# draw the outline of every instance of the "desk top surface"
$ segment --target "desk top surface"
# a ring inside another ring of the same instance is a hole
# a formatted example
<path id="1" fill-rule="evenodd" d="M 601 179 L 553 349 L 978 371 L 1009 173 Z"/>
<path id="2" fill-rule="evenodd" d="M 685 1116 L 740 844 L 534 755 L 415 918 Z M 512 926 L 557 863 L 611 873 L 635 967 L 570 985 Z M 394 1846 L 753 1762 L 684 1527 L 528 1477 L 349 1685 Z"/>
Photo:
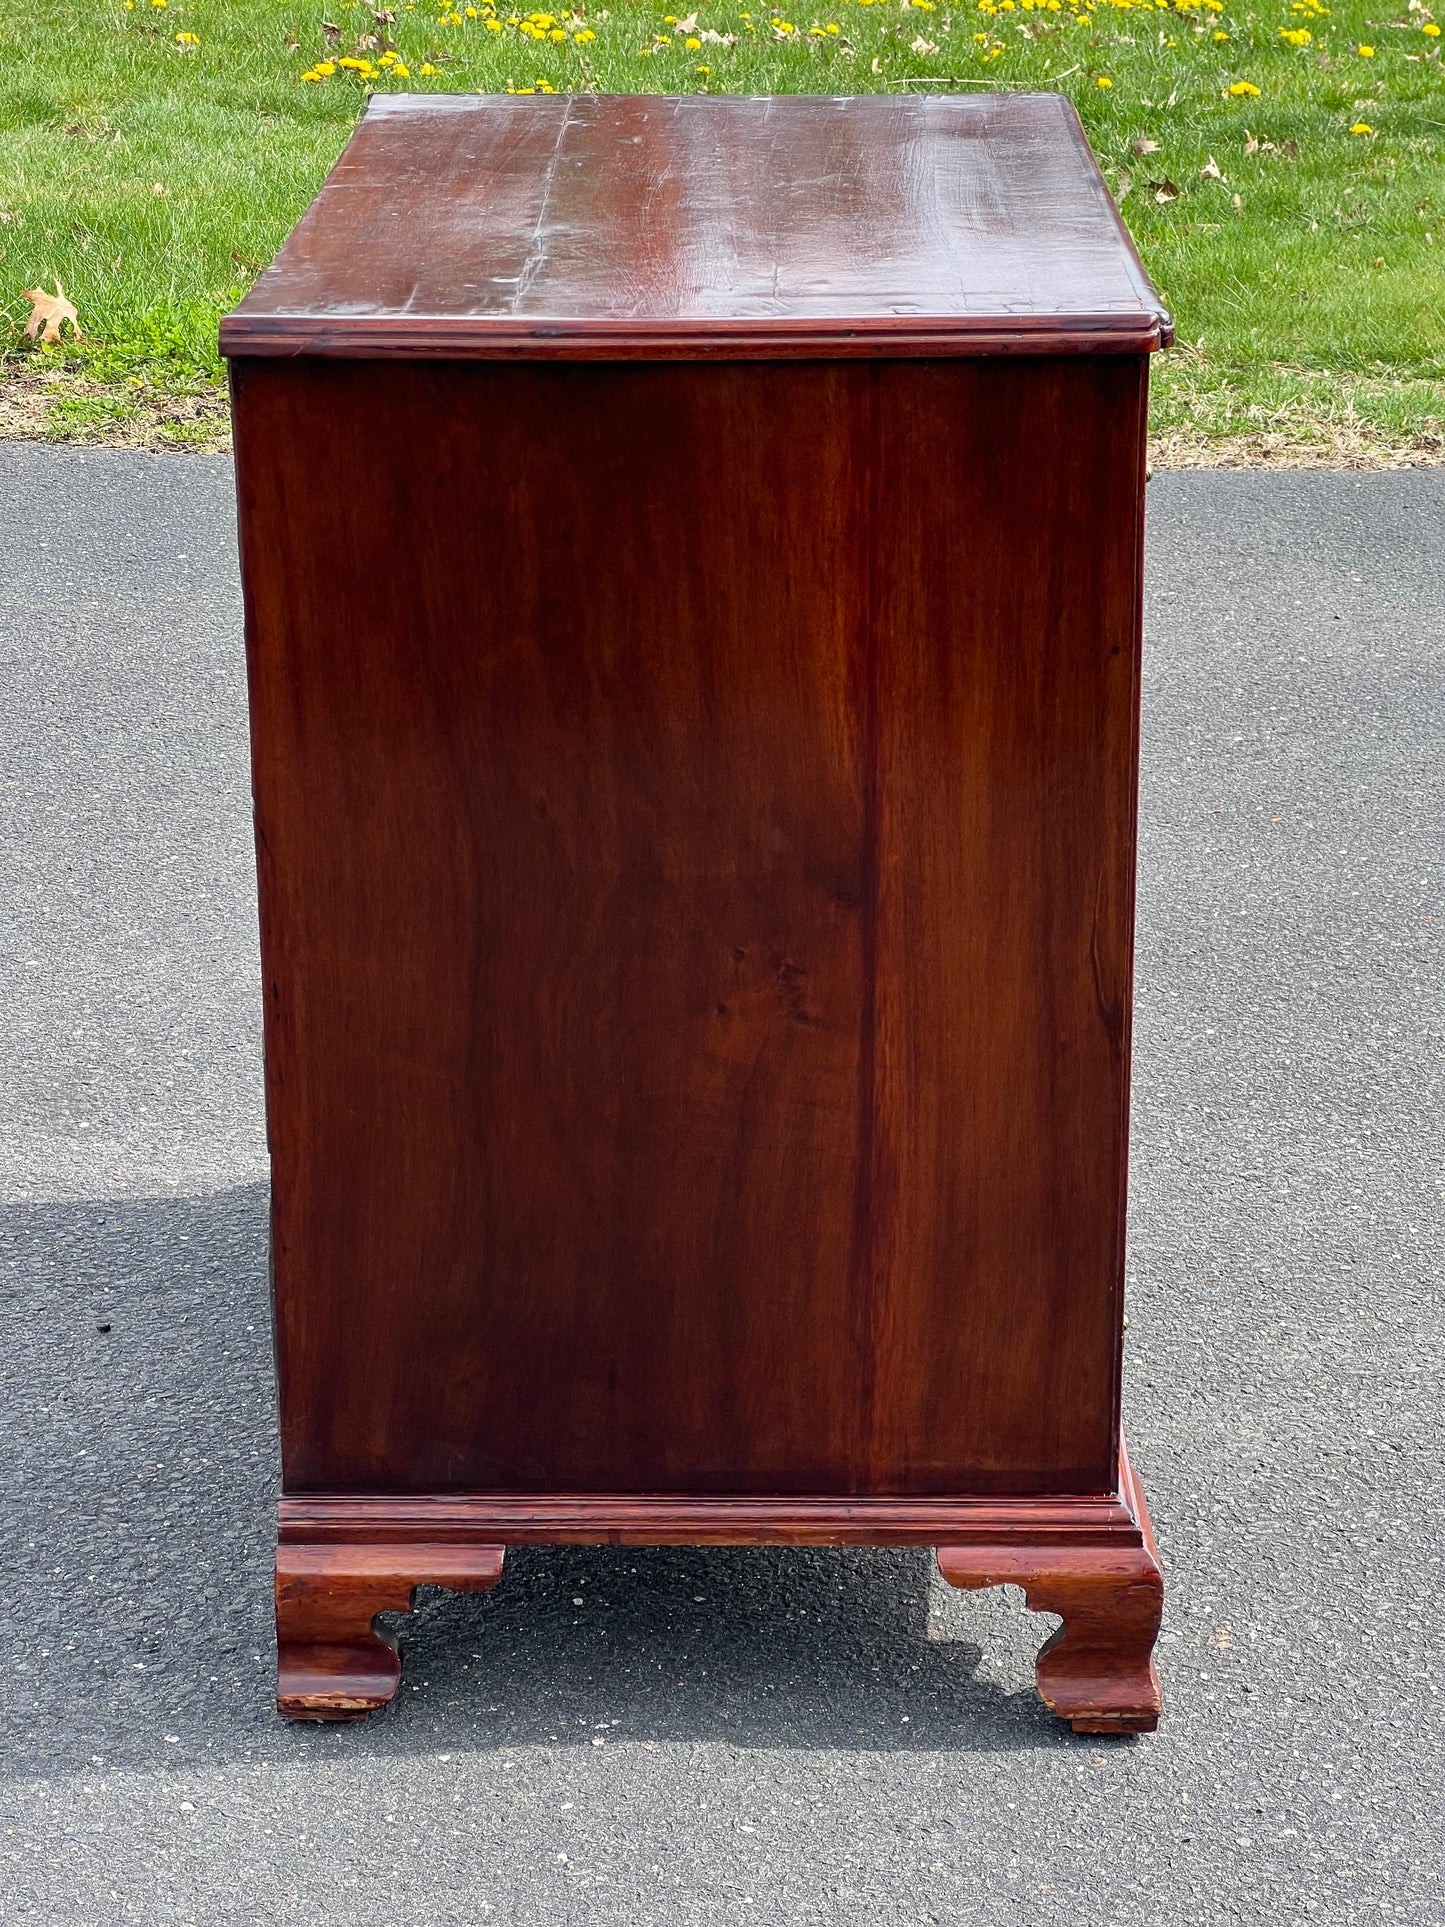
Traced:
<path id="1" fill-rule="evenodd" d="M 1150 351 L 1171 339 L 1170 319 L 1142 269 L 1068 100 L 1045 94 L 910 97 L 377 96 L 314 202 L 273 263 L 222 326 L 222 349 L 230 355 L 485 356 L 640 358 Z"/>

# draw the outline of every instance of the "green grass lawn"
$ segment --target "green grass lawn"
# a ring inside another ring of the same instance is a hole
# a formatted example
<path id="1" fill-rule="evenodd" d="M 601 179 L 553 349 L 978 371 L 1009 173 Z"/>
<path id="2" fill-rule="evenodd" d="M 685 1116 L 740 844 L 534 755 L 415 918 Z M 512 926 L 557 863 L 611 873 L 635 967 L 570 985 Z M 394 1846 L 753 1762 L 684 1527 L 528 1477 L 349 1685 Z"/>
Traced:
<path id="1" fill-rule="evenodd" d="M 829 0 L 796 13 L 734 0 L 622 0 L 527 16 L 483 1 L 396 0 L 385 11 L 343 0 L 11 0 L 0 32 L 0 429 L 205 444 L 225 434 L 215 323 L 274 253 L 342 146 L 371 89 L 821 92 L 922 88 L 1062 89 L 1073 97 L 1150 270 L 1177 317 L 1180 347 L 1156 365 L 1154 428 L 1165 458 L 1416 459 L 1445 456 L 1445 88 L 1440 35 L 1427 3 L 1198 0 Z M 37 351 L 24 342 L 25 289 L 58 282 L 79 310 L 85 341 Z"/>

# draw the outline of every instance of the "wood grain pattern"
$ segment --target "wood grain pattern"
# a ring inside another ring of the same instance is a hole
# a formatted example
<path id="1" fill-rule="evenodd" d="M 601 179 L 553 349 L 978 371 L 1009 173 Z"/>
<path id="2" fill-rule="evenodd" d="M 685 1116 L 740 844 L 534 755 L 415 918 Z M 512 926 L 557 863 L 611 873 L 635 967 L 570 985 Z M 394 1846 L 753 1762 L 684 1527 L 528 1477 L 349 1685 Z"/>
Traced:
<path id="1" fill-rule="evenodd" d="M 1100 1492 L 1115 1461 L 1133 881 L 1142 361 L 1103 356 L 1076 362 L 504 367 L 240 364 L 236 402 L 260 862 L 279 1360 L 287 1490 L 854 1493 Z"/>
<path id="2" fill-rule="evenodd" d="M 771 356 L 1146 352 L 1172 339 L 1172 325 L 1136 256 L 1069 101 L 1059 94 L 961 97 L 495 96 L 377 95 L 317 200 L 279 256 L 221 328 L 225 353 L 396 356 Z"/>
<path id="3" fill-rule="evenodd" d="M 283 1475 L 277 1586 L 283 1708 L 304 1717 L 353 1716 L 394 1691 L 398 1658 L 372 1624 L 420 1583 L 490 1584 L 506 1544 L 572 1540 L 935 1544 L 955 1584 L 1019 1583 L 1066 1624 L 1039 1662 L 1044 1696 L 1076 1725 L 1135 1731 L 1157 1715 L 1158 1566 L 1119 1435 L 1147 358 L 1169 327 L 1062 100 L 427 100 L 377 102 L 297 235 L 224 330 L 232 369 L 258 854 Z"/>

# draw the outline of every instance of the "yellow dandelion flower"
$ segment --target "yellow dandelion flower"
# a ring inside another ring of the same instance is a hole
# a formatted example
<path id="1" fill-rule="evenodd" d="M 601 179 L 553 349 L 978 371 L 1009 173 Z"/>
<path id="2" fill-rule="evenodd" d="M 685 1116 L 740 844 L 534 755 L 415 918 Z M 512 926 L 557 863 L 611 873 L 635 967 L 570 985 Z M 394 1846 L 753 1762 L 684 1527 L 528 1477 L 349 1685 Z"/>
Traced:
<path id="1" fill-rule="evenodd" d="M 1220 30 L 1216 30 L 1213 35 L 1213 39 L 1215 43 L 1220 43 L 1227 42 L 1230 37 L 1227 32 Z"/>
<path id="2" fill-rule="evenodd" d="M 322 76 L 317 72 L 313 70 L 309 70 L 302 73 L 299 77 L 302 82 L 317 82 L 321 80 Z"/>
<path id="3" fill-rule="evenodd" d="M 592 29 L 582 29 L 573 36 L 575 43 L 584 44 L 595 41 L 596 35 Z"/>
<path id="4" fill-rule="evenodd" d="M 1301 28 L 1292 30 L 1281 27 L 1279 31 L 1280 38 L 1288 44 L 1298 47 L 1308 47 L 1312 41 L 1312 35 L 1310 30 Z"/>
<path id="5" fill-rule="evenodd" d="M 793 34 L 796 30 L 792 24 L 785 21 L 773 21 L 774 31 L 785 37 Z"/>
<path id="6" fill-rule="evenodd" d="M 684 46 L 687 51 L 697 51 L 701 49 L 701 40 L 693 36 L 688 36 L 684 41 Z"/>
<path id="7" fill-rule="evenodd" d="M 402 62 L 398 59 L 393 65 L 391 71 L 395 77 L 404 79 L 410 77 L 410 69 Z"/>
<path id="8" fill-rule="evenodd" d="M 1423 24 L 1421 31 L 1426 35 L 1432 37 L 1438 37 L 1441 33 L 1441 29 L 1439 25 L 1433 21 Z"/>
<path id="9" fill-rule="evenodd" d="M 1229 96 L 1240 98 L 1258 97 L 1260 93 L 1259 87 L 1251 82 L 1241 80 L 1231 84 L 1227 90 Z"/>
<path id="10" fill-rule="evenodd" d="M 1106 76 L 1099 76 L 1096 80 L 1096 86 L 1101 89 L 1107 90 L 1112 88 L 1113 84 L 1112 79 Z"/>
<path id="11" fill-rule="evenodd" d="M 1374 58 L 1375 48 L 1371 45 L 1360 44 L 1356 49 L 1358 56 L 1364 58 Z"/>
<path id="12" fill-rule="evenodd" d="M 1374 130 L 1372 126 L 1360 120 L 1352 125 L 1349 131 L 1353 136 L 1368 136 L 1373 134 Z"/>
<path id="13" fill-rule="evenodd" d="M 695 70 L 698 74 L 705 76 L 710 75 L 711 68 L 706 65 L 698 65 Z"/>
<path id="14" fill-rule="evenodd" d="M 151 0 L 151 6 L 155 9 L 164 11 L 167 5 L 167 0 Z"/>
<path id="15" fill-rule="evenodd" d="M 492 31 L 504 31 L 503 23 L 499 20 L 495 18 L 488 18 L 485 23 L 487 28 Z"/>
<path id="16" fill-rule="evenodd" d="M 321 77 L 330 77 L 337 71 L 334 63 L 327 61 L 316 63 L 313 71 Z"/>
<path id="17" fill-rule="evenodd" d="M 197 49 L 200 44 L 199 36 L 192 32 L 180 32 L 175 37 L 177 46 L 187 51 Z"/>

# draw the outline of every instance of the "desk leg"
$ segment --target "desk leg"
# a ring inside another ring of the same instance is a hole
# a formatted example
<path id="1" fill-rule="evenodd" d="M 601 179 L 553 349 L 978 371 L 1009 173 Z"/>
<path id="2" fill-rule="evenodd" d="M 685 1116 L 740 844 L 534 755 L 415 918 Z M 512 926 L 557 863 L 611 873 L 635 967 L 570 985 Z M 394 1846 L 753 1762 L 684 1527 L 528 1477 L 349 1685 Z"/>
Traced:
<path id="1" fill-rule="evenodd" d="M 500 1578 L 505 1550 L 500 1546 L 405 1543 L 371 1545 L 342 1543 L 302 1544 L 282 1542 L 277 1551 L 275 1592 L 278 1656 L 278 1710 L 290 1718 L 333 1721 L 358 1719 L 392 1699 L 400 1679 L 401 1661 L 393 1639 L 373 1626 L 377 1614 L 388 1611 L 411 1611 L 417 1585 L 431 1584 L 461 1591 L 486 1590 Z"/>
<path id="2" fill-rule="evenodd" d="M 1029 1609 L 1060 1614 L 1063 1624 L 1042 1647 L 1035 1666 L 1038 1689 L 1047 1706 L 1080 1733 L 1137 1733 L 1155 1730 L 1161 1710 L 1160 1685 L 1152 1654 L 1162 1618 L 1163 1580 L 1143 1495 L 1124 1452 L 1121 1456 L 1121 1493 L 1134 1522 L 1114 1545 L 1029 1544 L 1026 1523 L 1021 1522 L 1017 1537 L 1008 1543 L 939 1545 L 937 1557 L 944 1579 L 968 1590 L 1010 1584 L 1023 1588 Z"/>
<path id="3" fill-rule="evenodd" d="M 1037 1687 L 1046 1704 L 1079 1733 L 1135 1733 L 1155 1730 L 1161 1708 L 1160 1686 L 1152 1655 L 1162 1613 L 1163 1586 L 1159 1569 L 1148 1549 L 1124 1550 L 966 1546 L 938 1548 L 941 1573 L 952 1584 L 972 1590 L 1008 1583 L 1022 1587 L 1031 1610 L 1059 1613 L 1064 1623 L 1042 1647 L 1036 1665 Z"/>

